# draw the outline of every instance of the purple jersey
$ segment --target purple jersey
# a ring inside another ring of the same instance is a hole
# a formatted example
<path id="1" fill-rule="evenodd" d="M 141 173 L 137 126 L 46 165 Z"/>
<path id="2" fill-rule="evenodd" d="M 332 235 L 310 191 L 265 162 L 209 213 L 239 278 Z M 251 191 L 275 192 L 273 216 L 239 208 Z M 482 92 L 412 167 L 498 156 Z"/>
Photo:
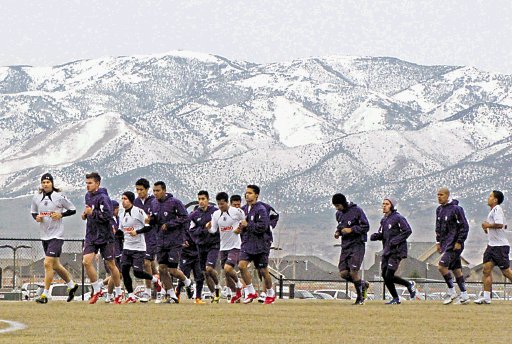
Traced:
<path id="1" fill-rule="evenodd" d="M 364 244 L 367 240 L 367 234 L 369 230 L 369 223 L 365 214 L 362 209 L 353 203 L 349 203 L 347 208 L 336 212 L 336 219 L 338 223 L 337 227 L 337 231 L 341 237 L 342 250 L 356 244 Z M 348 234 L 342 234 L 341 231 L 344 228 L 351 228 L 352 232 Z"/>
<path id="2" fill-rule="evenodd" d="M 208 205 L 207 209 L 203 210 L 199 207 L 192 212 L 188 217 L 188 219 L 190 222 L 190 227 L 189 231 L 195 243 L 199 246 L 219 247 L 220 243 L 220 235 L 218 231 L 215 233 L 209 233 L 205 226 L 212 218 L 212 214 L 218 209 L 212 205 Z"/>
<path id="3" fill-rule="evenodd" d="M 265 206 L 260 202 L 258 202 L 251 206 L 247 204 L 242 207 L 242 209 L 246 216 L 247 226 L 241 233 L 241 251 L 251 255 L 259 254 L 268 252 L 268 238 L 266 234 L 269 230 L 270 221 L 268 213 Z"/>
<path id="4" fill-rule="evenodd" d="M 393 255 L 402 258 L 407 258 L 407 238 L 411 235 L 412 231 L 410 226 L 404 217 L 396 211 L 393 211 L 389 216 L 385 216 L 381 219 L 379 231 L 371 236 L 371 241 L 382 240 L 383 244 L 383 256 L 388 256 Z"/>
<path id="5" fill-rule="evenodd" d="M 444 205 L 439 206 L 436 211 L 436 227 L 435 231 L 436 235 L 436 242 L 441 244 L 441 251 L 453 250 L 455 243 L 459 243 L 463 245 L 468 235 L 469 230 L 469 226 L 465 216 L 463 208 L 459 206 L 457 200 L 452 200 L 452 201 Z"/>
<path id="6" fill-rule="evenodd" d="M 188 224 L 187 219 L 188 214 L 182 202 L 174 197 L 171 193 L 167 193 L 162 200 L 154 199 L 151 204 L 151 224 L 157 226 L 156 240 L 158 249 L 168 249 L 172 247 L 177 247 L 181 248 L 184 241 L 184 233 L 185 225 Z M 161 229 L 164 223 L 167 227 L 166 231 Z"/>
<path id="7" fill-rule="evenodd" d="M 107 191 L 105 188 L 101 188 L 94 192 L 88 192 L 85 196 L 85 204 L 92 208 L 92 214 L 87 216 L 86 233 L 85 241 L 91 244 L 98 245 L 114 242 L 114 234 L 111 225 L 111 220 L 113 217 L 113 213 L 112 204 Z"/>

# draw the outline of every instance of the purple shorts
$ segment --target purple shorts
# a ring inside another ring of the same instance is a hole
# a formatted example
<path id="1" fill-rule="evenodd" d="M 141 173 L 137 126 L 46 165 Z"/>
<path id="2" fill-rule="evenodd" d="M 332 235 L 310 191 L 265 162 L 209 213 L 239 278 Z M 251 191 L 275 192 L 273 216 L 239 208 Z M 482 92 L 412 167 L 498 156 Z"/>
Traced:
<path id="1" fill-rule="evenodd" d="M 217 247 L 204 247 L 198 246 L 199 258 L 201 269 L 206 272 L 206 267 L 209 266 L 213 268 L 215 268 L 217 260 L 219 256 L 219 248 Z"/>
<path id="2" fill-rule="evenodd" d="M 182 248 L 181 246 L 177 247 L 172 247 L 168 249 L 162 249 L 157 252 L 157 254 L 158 264 L 162 264 L 166 265 L 170 268 L 177 268 L 179 265 Z"/>
<path id="3" fill-rule="evenodd" d="M 220 255 L 221 267 L 224 267 L 225 264 L 229 265 L 233 267 L 237 266 L 238 264 L 240 253 L 240 249 L 232 248 L 234 249 L 224 251 L 220 251 Z"/>
<path id="4" fill-rule="evenodd" d="M 388 269 L 390 270 L 397 271 L 402 258 L 392 255 L 390 256 L 383 256 L 381 259 L 381 271 L 383 272 Z"/>
<path id="5" fill-rule="evenodd" d="M 130 250 L 124 249 L 122 254 L 121 261 L 121 265 L 123 266 L 127 265 L 132 267 L 134 271 L 143 271 L 144 269 L 144 259 L 145 253 L 144 251 L 140 251 Z"/>
<path id="6" fill-rule="evenodd" d="M 266 268 L 268 265 L 268 254 L 265 252 L 260 253 L 256 254 L 250 254 L 243 251 L 240 251 L 239 261 L 244 261 L 253 262 L 255 266 L 255 268 L 259 269 Z"/>
<path id="7" fill-rule="evenodd" d="M 342 250 L 340 255 L 338 267 L 339 271 L 359 271 L 361 267 L 364 258 L 365 252 L 365 244 L 361 245 L 355 245 L 348 248 Z"/>
<path id="8" fill-rule="evenodd" d="M 439 265 L 440 265 L 447 268 L 452 271 L 454 270 L 461 269 L 462 267 L 461 260 L 460 256 L 462 252 L 462 250 L 457 251 L 451 250 L 447 250 L 441 257 L 439 261 Z"/>
<path id="9" fill-rule="evenodd" d="M 510 263 L 509 256 L 510 246 L 487 246 L 486 250 L 483 256 L 483 263 L 492 262 L 502 270 L 510 268 Z"/>
<path id="10" fill-rule="evenodd" d="M 146 250 L 144 258 L 145 260 L 149 260 L 151 261 L 155 260 L 157 251 L 157 249 L 156 245 L 150 245 L 146 244 Z"/>
<path id="11" fill-rule="evenodd" d="M 84 256 L 85 255 L 93 253 L 97 254 L 99 251 L 104 260 L 113 260 L 115 257 L 115 245 L 112 241 L 112 243 L 107 243 L 98 245 L 91 243 L 85 242 L 83 252 Z"/>
<path id="12" fill-rule="evenodd" d="M 60 256 L 62 252 L 62 248 L 64 241 L 65 240 L 60 239 L 52 238 L 54 239 L 44 240 L 42 241 L 43 247 L 45 254 L 45 256 L 50 257 L 60 257 Z"/>

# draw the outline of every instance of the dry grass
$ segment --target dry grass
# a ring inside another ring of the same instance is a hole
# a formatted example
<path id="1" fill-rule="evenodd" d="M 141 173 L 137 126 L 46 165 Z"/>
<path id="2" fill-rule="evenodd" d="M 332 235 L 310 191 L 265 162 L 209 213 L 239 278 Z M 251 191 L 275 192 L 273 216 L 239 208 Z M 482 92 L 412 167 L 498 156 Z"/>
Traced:
<path id="1" fill-rule="evenodd" d="M 29 325 L 27 329 L 0 335 L 0 343 L 151 343 L 155 342 L 188 343 L 334 343 L 358 341 L 362 343 L 374 342 L 385 343 L 482 343 L 490 340 L 494 343 L 510 343 L 510 337 L 508 328 L 512 318 L 512 302 L 495 302 L 491 305 L 456 305 L 444 306 L 438 302 L 411 302 L 396 306 L 384 306 L 381 301 L 371 301 L 363 306 L 352 306 L 349 302 L 331 301 L 282 301 L 268 307 L 260 304 L 240 305 L 220 304 L 195 305 L 188 302 L 177 305 L 137 304 L 117 305 L 55 302 L 41 305 L 30 302 L 0 302 L 0 319 L 15 320 Z"/>

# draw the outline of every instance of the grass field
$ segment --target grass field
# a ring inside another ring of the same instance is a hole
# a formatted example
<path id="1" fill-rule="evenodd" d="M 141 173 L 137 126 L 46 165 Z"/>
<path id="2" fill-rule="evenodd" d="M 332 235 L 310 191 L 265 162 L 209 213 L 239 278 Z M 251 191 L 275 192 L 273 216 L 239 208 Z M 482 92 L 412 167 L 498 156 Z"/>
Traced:
<path id="1" fill-rule="evenodd" d="M 179 305 L 145 304 L 115 305 L 99 303 L 93 306 L 83 302 L 66 303 L 57 301 L 42 305 L 31 302 L 0 302 L 0 319 L 17 321 L 28 325 L 24 330 L 0 334 L 0 343 L 150 343 L 154 342 L 185 343 L 347 343 L 357 340 L 361 343 L 449 343 L 482 343 L 490 341 L 494 343 L 511 343 L 509 326 L 512 320 L 512 302 L 495 302 L 491 305 L 456 305 L 444 306 L 438 302 L 411 302 L 396 306 L 386 306 L 380 301 L 369 301 L 363 306 L 352 306 L 350 302 L 334 301 L 316 301 L 288 300 L 269 305 L 256 304 L 244 305 L 219 304 L 194 305 L 187 301 Z M 2 322 L 0 328 L 6 327 Z"/>

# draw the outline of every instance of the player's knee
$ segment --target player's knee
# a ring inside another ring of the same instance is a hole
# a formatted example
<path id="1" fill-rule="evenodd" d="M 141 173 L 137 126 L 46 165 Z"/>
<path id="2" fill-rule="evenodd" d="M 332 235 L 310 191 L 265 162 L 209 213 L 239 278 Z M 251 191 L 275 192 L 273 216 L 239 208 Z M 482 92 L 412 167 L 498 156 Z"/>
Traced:
<path id="1" fill-rule="evenodd" d="M 492 272 L 492 268 L 487 266 L 484 266 L 483 271 L 483 275 L 486 277 L 490 276 Z"/>
<path id="2" fill-rule="evenodd" d="M 167 272 L 167 266 L 163 264 L 159 264 L 161 265 L 158 265 L 158 272 L 161 274 L 165 274 L 163 273 Z"/>
<path id="3" fill-rule="evenodd" d="M 45 259 L 44 262 L 44 267 L 46 270 L 51 269 L 55 268 L 54 267 L 54 261 L 51 259 Z"/>
<path id="4" fill-rule="evenodd" d="M 224 271 L 227 273 L 231 273 L 234 269 L 231 265 L 227 264 L 225 264 L 224 267 Z"/>

